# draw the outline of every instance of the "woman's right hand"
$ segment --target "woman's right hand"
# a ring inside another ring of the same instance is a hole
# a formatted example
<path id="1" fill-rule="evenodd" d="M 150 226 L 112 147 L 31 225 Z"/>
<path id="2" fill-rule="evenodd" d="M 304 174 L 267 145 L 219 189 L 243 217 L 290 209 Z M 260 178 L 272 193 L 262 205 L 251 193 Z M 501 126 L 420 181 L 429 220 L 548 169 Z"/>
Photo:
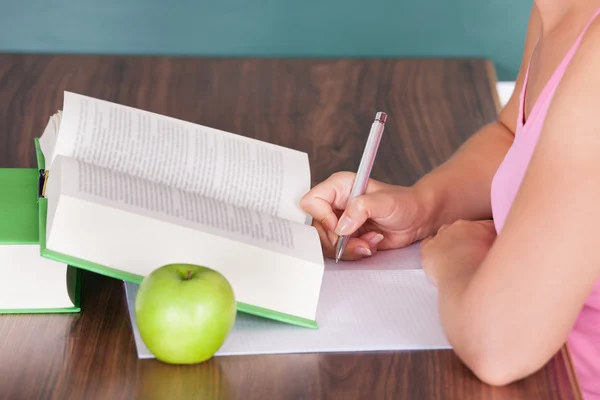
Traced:
<path id="1" fill-rule="evenodd" d="M 429 235 L 424 194 L 414 187 L 405 187 L 387 184 L 370 179 L 364 195 L 358 196 L 348 203 L 356 173 L 340 172 L 334 174 L 304 195 L 300 203 L 301 208 L 313 217 L 313 226 L 318 230 L 325 256 L 331 258 L 335 257 L 335 246 L 338 236 L 352 235 L 342 256 L 343 260 L 356 260 L 373 254 L 378 250 L 404 247 Z"/>

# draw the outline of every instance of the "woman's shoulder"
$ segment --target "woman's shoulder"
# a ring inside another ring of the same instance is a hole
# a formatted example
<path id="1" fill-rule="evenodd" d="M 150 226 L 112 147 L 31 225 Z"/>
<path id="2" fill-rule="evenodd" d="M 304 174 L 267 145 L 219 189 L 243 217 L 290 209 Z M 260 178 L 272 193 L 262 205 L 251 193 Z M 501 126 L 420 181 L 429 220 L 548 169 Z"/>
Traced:
<path id="1" fill-rule="evenodd" d="M 600 104 L 600 64 L 600 46 L 596 45 L 600 42 L 600 9 L 598 9 L 586 26 L 575 44 L 571 49 L 568 63 L 565 67 L 564 74 L 560 80 L 560 83 L 554 96 L 555 111 L 560 112 L 566 108 L 571 106 L 577 97 L 577 103 L 587 104 L 586 108 L 595 109 L 594 119 Z"/>
<path id="2" fill-rule="evenodd" d="M 594 54 L 596 55 L 600 55 L 600 47 L 597 46 L 597 44 L 600 39 L 600 9 L 599 7 L 591 17 L 586 27 L 581 36 L 581 43 L 577 53 L 590 55 Z"/>
<path id="3" fill-rule="evenodd" d="M 582 68 L 582 70 L 591 71 L 591 67 L 585 67 L 585 64 L 592 63 L 596 67 L 596 63 L 600 62 L 600 47 L 597 45 L 600 40 L 600 8 L 598 8 L 596 12 L 591 16 L 583 31 L 578 39 L 577 48 L 573 49 L 573 57 L 570 68 L 574 69 L 578 68 Z M 597 76 L 598 74 L 594 72 L 593 76 Z M 576 65 L 573 68 L 572 65 Z"/>

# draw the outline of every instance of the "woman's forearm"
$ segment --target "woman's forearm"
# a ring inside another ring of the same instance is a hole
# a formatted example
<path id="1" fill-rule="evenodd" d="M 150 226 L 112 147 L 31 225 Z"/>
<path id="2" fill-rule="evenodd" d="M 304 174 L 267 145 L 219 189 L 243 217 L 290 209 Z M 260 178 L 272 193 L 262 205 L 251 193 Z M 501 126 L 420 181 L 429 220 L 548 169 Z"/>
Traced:
<path id="1" fill-rule="evenodd" d="M 449 160 L 426 175 L 413 186 L 420 191 L 425 201 L 428 234 L 434 234 L 441 225 L 453 222 L 460 219 L 469 220 L 476 220 L 487 219 L 491 217 L 491 208 L 490 193 L 492 178 L 505 156 L 512 143 L 514 136 L 510 129 L 498 121 L 485 126 L 465 142 Z"/>

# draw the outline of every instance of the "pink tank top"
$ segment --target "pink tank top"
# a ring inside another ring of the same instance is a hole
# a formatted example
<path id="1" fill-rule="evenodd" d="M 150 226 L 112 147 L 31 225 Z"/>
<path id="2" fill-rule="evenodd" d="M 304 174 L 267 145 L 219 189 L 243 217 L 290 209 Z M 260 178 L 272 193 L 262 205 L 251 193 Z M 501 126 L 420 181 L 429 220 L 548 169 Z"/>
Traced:
<path id="1" fill-rule="evenodd" d="M 492 212 L 497 232 L 501 231 L 525 172 L 537 142 L 552 97 L 587 28 L 600 13 L 600 8 L 592 17 L 547 83 L 532 109 L 527 121 L 524 121 L 524 100 L 529 72 L 528 66 L 520 98 L 520 108 L 514 141 L 493 179 L 491 193 Z M 583 394 L 586 399 L 600 399 L 600 282 L 597 282 L 587 300 L 576 321 L 568 337 L 568 343 Z"/>

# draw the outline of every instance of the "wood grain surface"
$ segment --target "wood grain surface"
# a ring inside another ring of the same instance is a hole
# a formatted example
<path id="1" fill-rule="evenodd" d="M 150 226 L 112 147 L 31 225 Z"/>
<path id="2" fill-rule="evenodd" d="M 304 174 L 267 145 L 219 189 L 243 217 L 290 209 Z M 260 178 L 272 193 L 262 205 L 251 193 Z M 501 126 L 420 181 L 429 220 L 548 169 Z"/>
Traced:
<path id="1" fill-rule="evenodd" d="M 50 115 L 61 108 L 64 89 L 163 114 L 305 151 L 310 156 L 313 184 L 340 170 L 356 170 L 371 122 L 377 110 L 389 113 L 388 123 L 371 177 L 395 184 L 410 184 L 442 162 L 479 127 L 495 118 L 498 104 L 493 84 L 493 69 L 484 60 L 322 60 L 157 58 L 150 57 L 0 54 L 0 167 L 36 167 L 33 138 L 40 135 Z M 566 399 L 581 398 L 567 351 L 563 349 L 542 370 L 525 380 L 497 389 L 479 382 L 451 351 L 393 352 L 220 357 L 197 366 L 170 366 L 155 360 L 138 360 L 128 320 L 121 282 L 85 271 L 81 315 L 22 315 L 0 316 L 0 398 L 11 399 L 309 399 Z"/>

